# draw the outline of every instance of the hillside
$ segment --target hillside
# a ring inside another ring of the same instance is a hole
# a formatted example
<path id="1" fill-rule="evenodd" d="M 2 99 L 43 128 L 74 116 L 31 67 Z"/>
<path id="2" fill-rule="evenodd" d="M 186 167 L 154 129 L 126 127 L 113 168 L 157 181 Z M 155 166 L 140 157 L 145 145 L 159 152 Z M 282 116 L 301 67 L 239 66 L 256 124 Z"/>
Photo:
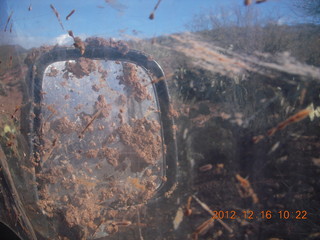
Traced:
<path id="1" fill-rule="evenodd" d="M 150 214 L 169 226 L 181 207 L 185 208 L 189 197 L 195 194 L 213 210 L 226 213 L 234 210 L 238 214 L 249 211 L 254 215 L 254 219 L 244 219 L 232 220 L 227 217 L 222 218 L 225 225 L 217 223 L 209 226 L 202 232 L 201 225 L 210 217 L 193 199 L 191 209 L 197 213 L 184 217 L 178 231 L 173 233 L 173 239 L 198 239 L 284 239 L 315 239 L 320 230 L 316 223 L 320 200 L 315 192 L 319 192 L 319 180 L 320 168 L 318 154 L 320 150 L 319 142 L 320 76 L 319 26 L 311 25 L 300 26 L 267 26 L 254 38 L 249 37 L 255 32 L 243 29 L 224 29 L 164 36 L 147 41 L 131 41 L 131 45 L 152 55 L 163 67 L 166 73 L 174 107 L 180 114 L 176 119 L 179 156 L 179 170 L 180 182 L 175 196 L 182 202 L 182 206 L 169 199 L 167 204 L 173 204 L 166 213 L 169 217 L 163 217 L 159 210 L 158 215 L 150 210 Z M 303 208 L 308 214 L 308 219 L 304 221 L 294 220 L 285 222 L 277 213 L 285 211 L 295 213 Z M 272 213 L 272 219 L 263 219 L 259 214 L 267 210 Z M 310 112 L 299 119 L 299 114 Z"/>

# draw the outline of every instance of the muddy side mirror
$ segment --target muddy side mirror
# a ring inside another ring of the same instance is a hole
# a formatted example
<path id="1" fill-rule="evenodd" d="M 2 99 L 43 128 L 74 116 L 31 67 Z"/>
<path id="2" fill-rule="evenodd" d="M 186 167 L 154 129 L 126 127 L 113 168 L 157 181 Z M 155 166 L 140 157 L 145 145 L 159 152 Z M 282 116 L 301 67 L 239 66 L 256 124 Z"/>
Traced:
<path id="1" fill-rule="evenodd" d="M 158 64 L 140 52 L 134 51 L 123 52 L 111 47 L 88 47 L 83 55 L 75 48 L 56 48 L 40 56 L 34 64 L 30 65 L 29 94 L 32 102 L 24 112 L 28 112 L 30 117 L 26 119 L 29 133 L 30 162 L 32 162 L 29 172 L 34 172 L 32 198 L 26 200 L 30 202 L 35 201 L 29 218 L 36 231 L 46 237 L 56 237 L 62 228 L 76 229 L 94 238 L 107 236 L 103 222 L 109 210 L 123 209 L 153 201 L 161 196 L 172 187 L 176 180 L 176 146 L 173 127 L 173 121 L 169 114 L 169 96 L 162 69 Z"/>

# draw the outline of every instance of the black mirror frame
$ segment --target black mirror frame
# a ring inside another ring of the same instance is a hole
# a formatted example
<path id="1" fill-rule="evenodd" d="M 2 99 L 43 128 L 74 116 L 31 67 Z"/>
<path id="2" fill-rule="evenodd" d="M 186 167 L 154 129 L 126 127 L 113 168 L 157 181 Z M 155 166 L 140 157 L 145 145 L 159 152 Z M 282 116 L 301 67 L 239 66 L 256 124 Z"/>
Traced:
<path id="1" fill-rule="evenodd" d="M 41 99 L 42 81 L 45 69 L 51 64 L 58 61 L 74 60 L 81 57 L 94 59 L 130 62 L 139 66 L 146 70 L 146 71 L 154 82 L 152 83 L 155 90 L 155 94 L 158 99 L 158 102 L 160 110 L 160 117 L 162 128 L 163 144 L 165 145 L 164 158 L 164 175 L 168 179 L 160 185 L 156 194 L 153 198 L 149 200 L 150 202 L 163 196 L 166 192 L 170 190 L 177 180 L 177 146 L 174 128 L 174 121 L 170 114 L 170 98 L 163 70 L 158 63 L 141 52 L 134 50 L 130 50 L 127 52 L 120 51 L 118 48 L 106 46 L 88 46 L 82 56 L 78 49 L 67 47 L 56 47 L 38 57 L 34 64 L 29 64 L 29 78 L 27 82 L 28 84 L 31 103 L 28 108 L 28 113 L 34 113 L 35 117 L 32 122 L 31 118 L 27 124 L 29 133 L 35 133 L 35 131 L 40 125 L 39 113 L 41 112 Z M 33 156 L 34 150 L 32 137 L 29 137 L 30 156 Z"/>

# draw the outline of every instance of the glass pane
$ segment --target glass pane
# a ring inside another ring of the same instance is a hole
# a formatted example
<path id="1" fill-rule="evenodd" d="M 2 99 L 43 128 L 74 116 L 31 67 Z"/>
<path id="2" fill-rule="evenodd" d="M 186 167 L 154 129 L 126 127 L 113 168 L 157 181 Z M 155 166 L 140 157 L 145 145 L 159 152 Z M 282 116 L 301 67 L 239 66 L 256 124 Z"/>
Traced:
<path id="1" fill-rule="evenodd" d="M 320 230 L 319 223 L 320 150 L 319 137 L 320 95 L 319 1 L 305 0 L 228 0 L 224 1 L 92 0 L 44 1 L 0 1 L 0 138 L 4 179 L 17 189 L 20 204 L 12 206 L 13 196 L 3 194 L 8 201 L 0 199 L 1 221 L 17 232 L 31 232 L 25 239 L 34 239 L 36 234 L 49 239 L 238 239 L 318 239 Z M 64 47 L 78 55 L 74 60 L 62 59 L 47 66 L 35 97 L 41 100 L 41 107 L 34 97 L 32 77 L 36 75 L 42 54 Z M 129 50 L 142 51 L 149 65 L 154 59 L 162 68 L 166 77 L 159 80 L 145 69 L 146 65 L 133 62 Z M 91 50 L 106 46 L 119 53 L 120 62 L 87 58 Z M 166 88 L 158 89 L 156 83 L 166 83 L 171 102 L 162 109 L 161 100 L 167 97 Z M 168 156 L 168 151 L 177 145 L 177 158 Z M 176 180 L 169 186 L 166 180 L 171 172 Z M 209 221 L 214 210 L 219 219 Z M 166 140 L 171 137 L 176 140 L 167 145 Z M 10 209 L 18 209 L 16 216 Z"/>

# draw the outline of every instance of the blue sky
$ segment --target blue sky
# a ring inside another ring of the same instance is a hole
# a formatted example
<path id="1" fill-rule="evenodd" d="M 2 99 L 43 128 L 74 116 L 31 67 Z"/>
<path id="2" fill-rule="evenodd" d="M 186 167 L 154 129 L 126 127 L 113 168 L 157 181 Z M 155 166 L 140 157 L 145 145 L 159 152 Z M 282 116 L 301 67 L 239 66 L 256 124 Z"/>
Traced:
<path id="1" fill-rule="evenodd" d="M 89 36 L 110 37 L 118 38 L 125 35 L 129 35 L 141 38 L 186 31 L 186 24 L 191 22 L 194 15 L 198 14 L 207 13 L 210 9 L 214 14 L 221 6 L 225 9 L 230 9 L 235 7 L 244 8 L 242 0 L 162 0 L 155 14 L 154 20 L 149 20 L 148 17 L 158 0 L 110 0 L 109 4 L 104 0 L 13 0 L 0 0 L 0 7 L 1 20 L 0 27 L 2 32 L 9 14 L 13 11 L 12 21 L 13 23 L 13 31 L 10 36 L 6 33 L 7 39 L 12 39 L 27 47 L 46 43 L 51 44 L 56 41 L 62 42 L 68 39 L 66 30 L 72 30 L 76 36 L 85 37 Z M 284 23 L 293 19 L 290 4 L 290 0 L 270 0 L 265 3 L 252 6 L 259 10 L 262 15 L 277 14 L 281 17 Z M 65 30 L 63 31 L 50 6 L 52 3 L 60 14 Z M 70 18 L 68 22 L 64 19 L 73 8 L 75 12 Z M 32 11 L 27 11 L 30 5 L 32 6 Z"/>

